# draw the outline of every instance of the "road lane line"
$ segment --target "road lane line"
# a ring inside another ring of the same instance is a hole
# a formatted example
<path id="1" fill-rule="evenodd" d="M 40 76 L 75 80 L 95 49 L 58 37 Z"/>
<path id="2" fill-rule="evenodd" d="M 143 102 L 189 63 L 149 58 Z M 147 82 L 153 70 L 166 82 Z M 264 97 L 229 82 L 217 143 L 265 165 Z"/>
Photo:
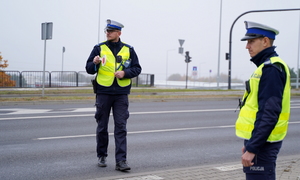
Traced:
<path id="1" fill-rule="evenodd" d="M 234 112 L 238 109 L 207 109 L 203 110 L 187 110 L 167 111 L 160 111 L 140 112 L 133 112 L 129 113 L 132 115 L 147 114 L 154 114 L 173 113 L 182 113 L 201 112 L 208 112 L 227 111 L 232 111 Z M 5 114 L 0 114 L 0 116 L 3 116 L 15 114 L 19 115 L 24 114 L 29 115 L 27 114 L 36 113 L 68 113 L 77 112 L 75 113 L 82 112 L 90 112 L 91 110 L 91 108 L 78 108 L 80 109 L 75 109 L 71 111 L 65 112 L 66 111 L 60 112 L 61 111 L 53 112 L 49 111 L 49 109 L 44 111 L 31 111 L 31 113 L 27 112 L 25 113 L 21 113 L 20 111 L 24 112 L 25 109 L 0 109 L 0 113 L 2 111 L 11 111 L 16 110 L 19 112 L 12 112 Z M 80 116 L 81 117 L 94 116 L 94 114 L 82 114 L 78 115 L 55 115 L 41 116 L 21 117 L 11 117 L 3 118 L 5 117 L 0 118 L 0 121 L 11 120 L 19 120 L 30 119 L 49 118 L 57 118 L 72 117 L 76 117 Z M 291 107 L 291 109 L 299 109 L 300 107 L 300 106 L 294 106 L 296 107 Z"/>
<path id="2" fill-rule="evenodd" d="M 168 129 L 154 130 L 136 131 L 131 132 L 127 132 L 127 134 L 137 134 L 152 133 L 167 132 L 182 131 L 193 130 L 210 129 L 217 129 L 228 128 L 232 128 L 236 125 L 228 125 L 224 126 L 216 126 L 202 127 L 184 128 Z M 96 135 L 94 134 L 89 134 L 87 135 L 80 135 L 66 136 L 48 137 L 37 138 L 34 140 L 45 140 L 60 139 L 77 138 L 88 137 L 92 137 Z M 289 122 L 289 124 L 300 124 L 300 121 L 295 121 L 297 122 Z M 114 133 L 109 133 L 110 136 L 114 135 Z"/>
<path id="3" fill-rule="evenodd" d="M 207 109 L 203 110 L 187 110 L 169 111 L 158 111 L 140 112 L 131 112 L 130 115 L 134 115 L 149 114 L 160 114 L 177 113 L 183 113 L 200 112 L 211 112 L 228 111 L 233 111 L 233 112 L 237 109 Z M 78 114 L 74 115 L 59 115 L 43 116 L 39 116 L 21 117 L 14 117 L 0 118 L 0 121 L 11 120 L 19 120 L 32 119 L 36 119 L 53 118 L 61 118 L 78 117 L 92 117 L 95 115 L 93 114 Z M 300 107 L 290 107 L 293 108 L 300 108 Z"/>
<path id="4" fill-rule="evenodd" d="M 33 119 L 37 119 L 52 118 L 57 118 L 72 117 L 79 117 L 94 116 L 94 114 L 78 114 L 76 115 L 58 115 L 52 116 L 54 115 L 50 116 L 39 116 L 23 117 L 14 117 L 4 118 L 0 118 L 0 121 L 11 120 L 18 120 Z"/>
<path id="5" fill-rule="evenodd" d="M 210 112 L 227 111 L 233 111 L 236 109 L 207 109 L 205 110 L 187 110 L 169 111 L 158 111 L 140 112 L 131 112 L 130 115 L 134 115 L 149 114 L 159 114 L 176 113 L 182 113 L 199 112 Z M 0 121 L 9 120 L 17 120 L 29 119 L 33 119 L 56 118 L 73 117 L 84 117 L 88 116 L 92 117 L 95 115 L 93 114 L 77 114 L 75 115 L 58 115 L 44 116 L 40 116 L 22 117 L 14 117 L 0 118 Z"/>
<path id="6" fill-rule="evenodd" d="M 227 125 L 225 126 L 218 126 L 202 127 L 184 128 L 168 129 L 154 130 L 136 131 L 131 132 L 127 132 L 127 134 L 136 134 L 153 133 L 164 132 L 181 131 L 193 130 L 210 129 L 216 129 L 227 128 L 231 128 L 235 126 L 233 125 Z M 87 135 L 82 135 L 66 136 L 48 137 L 37 138 L 34 140 L 43 140 L 60 139 L 77 138 L 88 137 L 92 137 L 96 135 L 94 134 L 89 134 Z M 109 133 L 110 136 L 114 135 L 114 133 Z"/>

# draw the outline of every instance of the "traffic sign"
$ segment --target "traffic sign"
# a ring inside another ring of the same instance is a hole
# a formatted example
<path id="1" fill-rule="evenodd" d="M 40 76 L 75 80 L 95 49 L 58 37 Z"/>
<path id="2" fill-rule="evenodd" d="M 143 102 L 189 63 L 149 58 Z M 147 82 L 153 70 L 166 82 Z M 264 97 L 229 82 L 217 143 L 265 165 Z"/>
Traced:
<path id="1" fill-rule="evenodd" d="M 52 39 L 52 35 L 53 23 L 51 22 L 48 22 L 40 24 L 42 25 L 42 35 L 41 37 L 43 37 L 40 39 L 45 40 Z"/>
<path id="2" fill-rule="evenodd" d="M 179 39 L 179 43 L 182 48 L 182 46 L 185 40 L 181 39 Z"/>

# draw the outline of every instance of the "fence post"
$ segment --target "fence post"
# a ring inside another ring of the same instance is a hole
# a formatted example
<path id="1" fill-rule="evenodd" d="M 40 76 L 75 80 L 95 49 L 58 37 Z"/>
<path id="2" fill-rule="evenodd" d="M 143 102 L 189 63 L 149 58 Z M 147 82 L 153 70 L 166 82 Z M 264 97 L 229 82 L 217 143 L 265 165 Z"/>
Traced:
<path id="1" fill-rule="evenodd" d="M 79 74 L 80 73 L 76 72 L 76 87 L 80 86 L 79 85 L 79 81 L 78 83 L 79 79 Z"/>
<path id="2" fill-rule="evenodd" d="M 22 76 L 22 72 L 17 71 L 19 72 L 19 87 L 22 88 L 22 78 L 23 80 Z"/>
<path id="3" fill-rule="evenodd" d="M 153 87 L 154 85 L 154 74 L 151 74 L 150 77 L 150 87 Z"/>
<path id="4" fill-rule="evenodd" d="M 49 76 L 49 81 L 48 79 L 49 83 L 49 87 L 52 87 L 51 82 L 51 73 L 53 72 L 48 72 Z"/>
<path id="5" fill-rule="evenodd" d="M 139 77 L 138 75 L 136 78 L 136 87 L 138 87 Z"/>
<path id="6" fill-rule="evenodd" d="M 146 77 L 146 85 L 151 81 L 151 77 L 152 76 L 148 75 Z"/>

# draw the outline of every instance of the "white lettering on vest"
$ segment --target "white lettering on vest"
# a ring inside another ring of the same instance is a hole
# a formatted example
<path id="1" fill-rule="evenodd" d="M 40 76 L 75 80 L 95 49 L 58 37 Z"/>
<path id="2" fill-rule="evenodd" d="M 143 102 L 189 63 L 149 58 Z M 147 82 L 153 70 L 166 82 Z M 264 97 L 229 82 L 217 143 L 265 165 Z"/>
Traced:
<path id="1" fill-rule="evenodd" d="M 264 167 L 262 166 L 251 166 L 250 169 L 252 171 L 264 171 Z"/>

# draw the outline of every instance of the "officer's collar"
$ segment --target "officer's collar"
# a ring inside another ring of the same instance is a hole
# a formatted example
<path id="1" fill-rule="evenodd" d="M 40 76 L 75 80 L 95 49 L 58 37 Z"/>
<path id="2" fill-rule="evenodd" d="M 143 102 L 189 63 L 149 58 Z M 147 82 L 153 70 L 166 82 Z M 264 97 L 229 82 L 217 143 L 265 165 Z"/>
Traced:
<path id="1" fill-rule="evenodd" d="M 118 42 L 107 41 L 107 45 L 112 46 L 120 46 L 121 42 L 120 38 Z"/>
<path id="2" fill-rule="evenodd" d="M 250 61 L 252 61 L 257 67 L 261 65 L 263 63 L 268 59 L 271 57 L 278 56 L 278 55 L 275 50 L 276 47 L 274 46 L 267 48 L 258 53 L 258 54 L 250 59 Z"/>

